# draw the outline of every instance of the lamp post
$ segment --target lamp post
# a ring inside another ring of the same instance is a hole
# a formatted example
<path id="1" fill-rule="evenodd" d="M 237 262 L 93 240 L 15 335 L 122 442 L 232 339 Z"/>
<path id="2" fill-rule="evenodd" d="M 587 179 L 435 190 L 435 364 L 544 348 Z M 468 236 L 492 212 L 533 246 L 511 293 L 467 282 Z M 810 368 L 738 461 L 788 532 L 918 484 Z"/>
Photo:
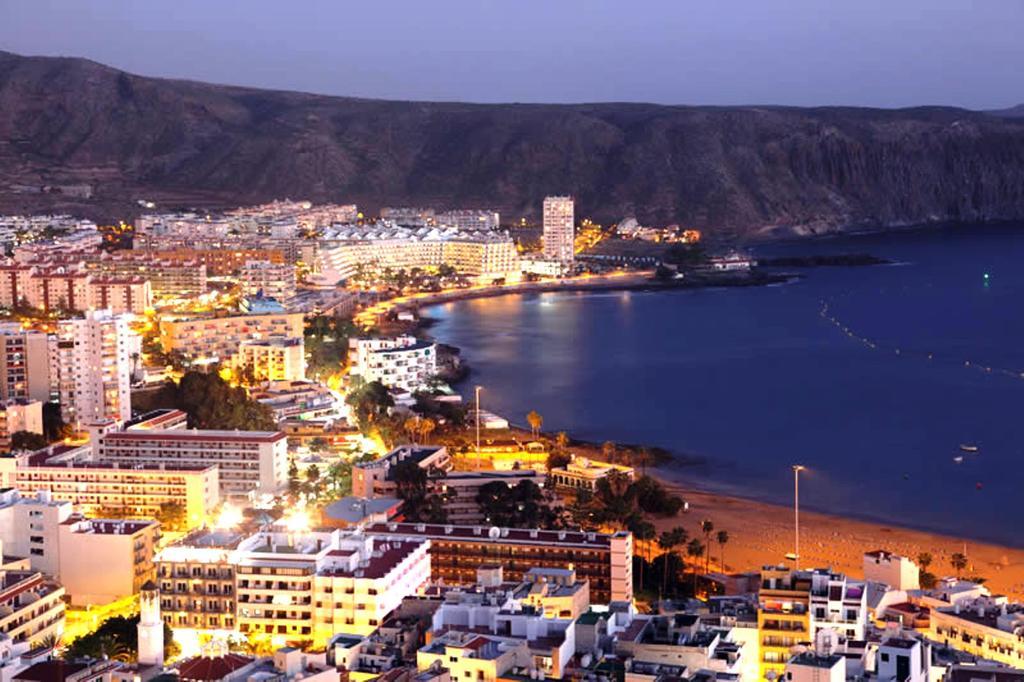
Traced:
<path id="1" fill-rule="evenodd" d="M 799 478 L 800 472 L 806 468 L 802 465 L 792 465 L 794 476 L 794 515 L 795 537 L 795 549 L 794 553 L 795 559 L 795 568 L 799 570 L 800 564 L 800 537 L 799 514 Z"/>
<path id="2" fill-rule="evenodd" d="M 475 410 L 476 450 L 477 468 L 481 469 L 481 457 L 480 434 L 480 398 L 481 386 L 476 384 L 475 389 L 475 400 L 476 406 Z"/>

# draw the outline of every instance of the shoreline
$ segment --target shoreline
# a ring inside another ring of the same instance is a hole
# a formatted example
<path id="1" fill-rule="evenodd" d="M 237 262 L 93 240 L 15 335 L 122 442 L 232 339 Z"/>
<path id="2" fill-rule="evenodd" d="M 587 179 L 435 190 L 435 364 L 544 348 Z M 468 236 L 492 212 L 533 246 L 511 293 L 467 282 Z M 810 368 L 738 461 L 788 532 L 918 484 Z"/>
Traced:
<path id="1" fill-rule="evenodd" d="M 1015 599 L 1024 598 L 1024 550 L 986 542 L 967 540 L 925 530 L 809 510 L 800 509 L 801 541 L 801 566 L 806 567 L 828 567 L 855 576 L 862 576 L 862 554 L 866 552 L 881 549 L 903 555 L 915 561 L 920 552 L 930 552 L 935 560 L 929 570 L 939 578 L 955 574 L 949 563 L 950 554 L 966 551 L 969 563 L 965 576 L 978 575 L 987 579 L 986 585 L 996 594 L 1004 594 Z M 651 519 L 659 532 L 678 525 L 685 526 L 692 536 L 699 535 L 699 521 L 710 518 L 716 530 L 727 530 L 731 538 L 725 547 L 725 565 L 729 572 L 757 571 L 761 566 L 786 563 L 785 554 L 794 550 L 794 521 L 793 508 L 739 496 L 715 493 L 689 486 L 666 474 L 664 467 L 653 467 L 647 472 L 672 492 L 681 496 L 689 505 L 688 511 L 676 517 Z M 719 564 L 720 547 L 712 540 L 711 555 L 714 564 Z"/>
<path id="2" fill-rule="evenodd" d="M 948 561 L 953 552 L 966 552 L 970 564 L 964 575 L 982 575 L 993 592 L 1024 600 L 1024 550 L 987 541 L 959 538 L 936 531 L 882 522 L 869 518 L 828 513 L 805 507 L 801 509 L 801 565 L 805 567 L 829 567 L 856 577 L 862 575 L 862 553 L 882 549 L 915 559 L 920 552 L 930 552 L 935 559 L 929 570 L 939 578 L 955 574 Z M 693 537 L 700 537 L 699 524 L 702 519 L 712 519 L 716 530 L 727 530 L 731 538 L 725 547 L 725 565 L 730 572 L 750 571 L 787 561 L 784 556 L 794 548 L 792 507 L 732 493 L 721 493 L 686 482 L 686 472 L 669 470 L 673 464 L 687 466 L 687 458 L 662 448 L 653 448 L 669 453 L 671 460 L 648 467 L 648 473 L 689 504 L 689 510 L 672 518 L 650 518 L 660 532 L 682 524 Z M 556 291 L 664 290 L 726 286 L 760 286 L 791 281 L 800 276 L 782 273 L 734 282 L 659 282 L 637 275 L 597 278 L 590 282 L 530 283 L 513 287 L 492 287 L 481 290 L 447 292 L 400 302 L 401 309 L 414 309 L 468 299 Z M 575 439 L 571 448 L 598 453 L 601 444 Z M 431 326 L 432 318 L 417 315 L 416 332 L 425 331 Z M 720 548 L 712 538 L 712 563 L 718 565 Z M 472 372 L 472 358 L 463 358 L 468 368 Z"/>

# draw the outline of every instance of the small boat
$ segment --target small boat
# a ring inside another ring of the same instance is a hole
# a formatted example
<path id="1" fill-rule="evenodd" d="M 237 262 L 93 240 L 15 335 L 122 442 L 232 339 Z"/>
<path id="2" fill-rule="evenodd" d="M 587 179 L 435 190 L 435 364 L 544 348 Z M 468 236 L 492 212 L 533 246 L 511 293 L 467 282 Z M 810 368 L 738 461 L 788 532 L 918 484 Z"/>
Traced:
<path id="1" fill-rule="evenodd" d="M 969 444 L 961 444 L 959 449 L 963 452 L 972 453 L 976 453 L 979 449 L 977 445 Z"/>
<path id="2" fill-rule="evenodd" d="M 964 457 L 962 456 L 956 456 L 952 459 L 955 463 L 960 464 L 964 461 Z"/>

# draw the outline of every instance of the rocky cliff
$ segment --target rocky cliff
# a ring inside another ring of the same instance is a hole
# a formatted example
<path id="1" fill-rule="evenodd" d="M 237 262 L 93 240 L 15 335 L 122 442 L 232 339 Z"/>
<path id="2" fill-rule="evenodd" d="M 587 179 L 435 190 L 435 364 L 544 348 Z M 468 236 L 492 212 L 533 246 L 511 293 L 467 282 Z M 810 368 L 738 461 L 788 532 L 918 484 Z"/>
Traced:
<path id="1" fill-rule="evenodd" d="M 1024 119 L 1006 115 L 936 107 L 896 110 L 825 108 L 660 106 L 647 104 L 505 105 L 379 101 L 260 90 L 136 76 L 81 59 L 24 57 L 0 52 L 0 210 L 69 209 L 104 218 L 128 216 L 140 196 L 161 201 L 163 205 L 230 205 L 285 197 L 358 203 L 371 211 L 384 204 L 498 208 L 506 218 L 536 217 L 544 194 L 576 194 L 579 214 L 610 222 L 629 214 L 654 225 L 678 222 L 726 235 L 794 234 L 948 221 L 1024 220 Z"/>

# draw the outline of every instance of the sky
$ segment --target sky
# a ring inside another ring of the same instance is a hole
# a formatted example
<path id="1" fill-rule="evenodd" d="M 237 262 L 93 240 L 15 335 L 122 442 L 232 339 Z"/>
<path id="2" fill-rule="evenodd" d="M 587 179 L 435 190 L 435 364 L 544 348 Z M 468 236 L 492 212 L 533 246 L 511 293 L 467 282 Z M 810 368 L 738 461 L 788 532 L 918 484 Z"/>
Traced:
<path id="1" fill-rule="evenodd" d="M 980 109 L 1005 107 L 1024 102 L 1024 0 L 266 0 L 0 0 L 0 49 L 23 54 L 85 57 L 139 74 L 338 95 L 410 100 L 457 100 L 483 102 L 564 102 L 637 101 L 676 104 L 846 105 L 896 107 L 936 104 Z"/>

